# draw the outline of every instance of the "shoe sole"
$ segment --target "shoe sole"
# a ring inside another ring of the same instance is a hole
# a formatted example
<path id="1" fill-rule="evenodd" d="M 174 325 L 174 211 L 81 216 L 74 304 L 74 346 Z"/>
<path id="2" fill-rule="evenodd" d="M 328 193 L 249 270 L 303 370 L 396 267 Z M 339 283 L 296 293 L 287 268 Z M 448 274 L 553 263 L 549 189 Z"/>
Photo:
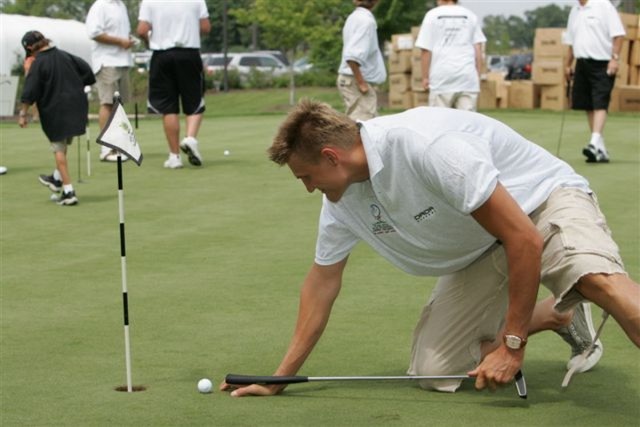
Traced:
<path id="1" fill-rule="evenodd" d="M 592 151 L 587 148 L 584 148 L 582 151 L 583 155 L 587 157 L 587 158 L 586 162 L 590 163 L 594 163 L 598 161 L 597 160 L 596 156 Z"/>
<path id="2" fill-rule="evenodd" d="M 70 206 L 77 205 L 78 203 L 78 199 L 76 198 L 72 198 L 74 199 L 66 199 L 58 201 L 57 204 L 61 206 Z"/>
<path id="3" fill-rule="evenodd" d="M 38 181 L 43 185 L 49 188 L 51 192 L 55 193 L 59 193 L 60 192 L 62 188 L 61 187 L 57 187 L 53 184 L 49 182 L 42 179 L 43 178 L 38 177 Z"/>
<path id="4" fill-rule="evenodd" d="M 193 150 L 186 144 L 181 144 L 180 147 L 181 151 L 183 151 L 188 157 L 188 159 L 189 163 L 195 166 L 200 166 L 202 165 L 201 158 L 196 154 L 194 150 Z"/>
<path id="5" fill-rule="evenodd" d="M 603 353 L 603 346 L 599 338 L 596 342 L 592 351 L 583 362 L 581 366 L 574 371 L 580 373 L 585 372 L 593 368 L 599 361 Z M 589 333 L 592 339 L 595 337 L 596 333 L 593 323 L 591 309 L 591 305 L 588 303 L 580 303 L 582 304 Z M 567 370 L 572 369 L 573 365 L 579 362 L 581 355 L 577 355 L 569 360 L 567 364 Z"/>

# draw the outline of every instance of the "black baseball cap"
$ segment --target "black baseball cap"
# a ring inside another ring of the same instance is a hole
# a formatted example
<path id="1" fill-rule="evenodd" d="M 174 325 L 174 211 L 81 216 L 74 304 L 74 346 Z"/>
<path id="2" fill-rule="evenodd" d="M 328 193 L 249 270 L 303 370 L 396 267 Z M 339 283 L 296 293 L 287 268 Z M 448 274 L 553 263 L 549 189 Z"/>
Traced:
<path id="1" fill-rule="evenodd" d="M 21 41 L 21 43 L 27 54 L 31 53 L 28 48 L 40 41 L 45 40 L 44 36 L 41 32 L 37 31 L 29 31 L 25 33 Z"/>

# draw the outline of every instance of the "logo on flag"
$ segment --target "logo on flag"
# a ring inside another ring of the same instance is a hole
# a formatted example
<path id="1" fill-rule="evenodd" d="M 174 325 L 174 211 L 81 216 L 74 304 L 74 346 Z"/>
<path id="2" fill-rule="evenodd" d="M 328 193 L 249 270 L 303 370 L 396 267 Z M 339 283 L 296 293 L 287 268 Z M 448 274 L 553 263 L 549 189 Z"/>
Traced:
<path id="1" fill-rule="evenodd" d="M 131 124 L 121 103 L 116 102 L 116 108 L 114 108 L 105 127 L 97 139 L 97 143 L 113 149 L 129 157 L 139 166 L 140 166 L 143 157 L 141 151 L 134 134 Z"/>

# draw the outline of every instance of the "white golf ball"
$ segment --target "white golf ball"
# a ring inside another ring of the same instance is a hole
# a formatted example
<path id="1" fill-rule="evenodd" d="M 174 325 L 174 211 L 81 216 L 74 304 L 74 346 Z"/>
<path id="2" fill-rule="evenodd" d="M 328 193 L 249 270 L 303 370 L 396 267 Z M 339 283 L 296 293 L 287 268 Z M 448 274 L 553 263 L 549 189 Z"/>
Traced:
<path id="1" fill-rule="evenodd" d="M 230 151 L 229 150 L 225 150 L 223 154 L 225 155 L 223 156 L 228 156 L 230 155 Z"/>
<path id="2" fill-rule="evenodd" d="M 199 392 L 202 393 L 210 393 L 212 390 L 213 385 L 211 381 L 212 380 L 206 379 L 208 378 L 203 378 L 198 382 L 197 387 Z"/>

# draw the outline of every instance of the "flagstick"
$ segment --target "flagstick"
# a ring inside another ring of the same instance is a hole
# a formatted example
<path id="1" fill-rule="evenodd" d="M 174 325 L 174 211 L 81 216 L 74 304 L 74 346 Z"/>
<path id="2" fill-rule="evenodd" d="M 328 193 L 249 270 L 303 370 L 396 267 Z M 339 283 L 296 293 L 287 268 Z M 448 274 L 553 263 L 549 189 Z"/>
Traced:
<path id="1" fill-rule="evenodd" d="M 126 256 L 125 230 L 124 213 L 124 197 L 122 171 L 122 158 L 120 152 L 118 152 L 117 161 L 118 189 L 119 214 L 120 228 L 121 256 L 121 265 L 122 285 L 123 299 L 124 321 L 125 353 L 127 388 L 127 392 L 132 392 L 132 384 L 131 365 L 130 348 L 129 325 L 128 302 Z"/>
<path id="2" fill-rule="evenodd" d="M 81 139 L 79 135 L 77 137 L 77 159 L 78 179 L 78 183 L 82 183 L 81 174 L 81 147 L 80 149 Z"/>
<path id="3" fill-rule="evenodd" d="M 86 143 L 87 171 L 87 176 L 91 176 L 91 166 L 90 145 L 90 126 L 88 122 L 86 130 Z"/>

